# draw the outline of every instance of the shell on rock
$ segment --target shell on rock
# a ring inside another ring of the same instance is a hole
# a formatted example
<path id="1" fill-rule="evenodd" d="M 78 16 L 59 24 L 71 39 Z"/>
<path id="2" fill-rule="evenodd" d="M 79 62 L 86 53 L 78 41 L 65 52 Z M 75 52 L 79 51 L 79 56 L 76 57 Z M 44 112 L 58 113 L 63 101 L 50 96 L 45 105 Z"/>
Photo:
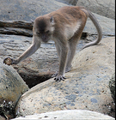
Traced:
<path id="1" fill-rule="evenodd" d="M 5 64 L 10 65 L 12 64 L 12 59 L 8 57 L 9 58 L 5 58 L 4 61 Z"/>

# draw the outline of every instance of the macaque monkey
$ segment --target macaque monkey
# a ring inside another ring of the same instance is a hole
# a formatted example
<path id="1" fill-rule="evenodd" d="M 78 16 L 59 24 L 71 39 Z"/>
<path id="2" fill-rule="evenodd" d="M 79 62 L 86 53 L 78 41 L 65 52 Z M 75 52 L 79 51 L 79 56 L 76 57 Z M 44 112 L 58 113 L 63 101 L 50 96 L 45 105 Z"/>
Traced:
<path id="1" fill-rule="evenodd" d="M 55 43 L 57 51 L 59 58 L 59 69 L 58 73 L 54 75 L 56 81 L 60 81 L 65 79 L 64 73 L 70 71 L 71 69 L 71 63 L 74 56 L 77 44 L 82 34 L 82 32 L 84 28 L 88 17 L 89 17 L 94 24 L 97 30 L 98 36 L 96 40 L 85 45 L 84 48 L 94 45 L 98 44 L 100 41 L 102 37 L 102 31 L 100 26 L 94 15 L 83 7 L 73 6 L 66 6 L 50 13 L 36 18 L 34 22 L 33 29 L 33 37 L 32 44 L 19 58 L 15 59 L 11 59 L 10 63 L 9 64 L 17 64 L 34 53 L 36 52 L 36 51 L 40 46 L 41 42 L 47 43 L 51 38 Z M 4 63 L 8 64 L 6 63 L 8 62 L 6 62 L 8 58 L 6 58 L 5 60 L 4 58 Z"/>

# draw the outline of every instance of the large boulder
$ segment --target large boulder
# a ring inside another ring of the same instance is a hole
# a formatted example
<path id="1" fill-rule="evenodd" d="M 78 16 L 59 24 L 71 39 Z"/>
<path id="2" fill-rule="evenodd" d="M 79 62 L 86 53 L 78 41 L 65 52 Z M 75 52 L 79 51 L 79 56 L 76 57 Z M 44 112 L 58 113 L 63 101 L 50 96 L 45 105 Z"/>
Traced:
<path id="1" fill-rule="evenodd" d="M 91 11 L 100 15 L 106 16 L 106 17 L 110 18 L 115 19 L 115 0 L 90 0 L 92 1 L 88 0 L 78 0 L 77 5 L 78 6 L 84 6 Z"/>
<path id="2" fill-rule="evenodd" d="M 5 0 L 1 0 L 0 3 L 0 20 L 19 20 L 30 21 L 34 20 L 37 17 L 41 15 L 43 15 L 53 11 L 65 5 L 67 5 L 60 2 L 58 2 L 54 0 L 32 0 L 34 1 L 30 0 L 11 0 L 13 1 Z"/>
<path id="3" fill-rule="evenodd" d="M 60 111 L 50 112 L 39 114 L 34 115 L 30 115 L 23 117 L 21 117 L 13 119 L 11 120 L 28 120 L 26 119 L 30 120 L 28 119 L 33 120 L 33 119 L 36 120 L 42 120 L 46 119 L 53 120 L 57 119 L 60 120 L 68 120 L 66 119 L 73 120 L 82 120 L 84 119 L 89 120 L 93 120 L 97 119 L 95 120 L 101 119 L 106 120 L 104 119 L 115 120 L 115 118 L 111 117 L 110 116 L 95 112 L 91 111 L 83 110 L 62 110 Z"/>
<path id="4" fill-rule="evenodd" d="M 9 115 L 14 114 L 11 112 L 13 112 L 16 105 L 16 104 L 23 93 L 27 91 L 29 89 L 28 87 L 22 79 L 18 74 L 16 71 L 16 70 L 13 69 L 13 67 L 9 66 L 3 64 L 3 60 L 1 58 L 0 60 L 0 112 L 3 112 L 3 114 L 7 115 L 11 114 Z"/>
<path id="5" fill-rule="evenodd" d="M 73 67 L 72 71 L 68 72 L 66 75 L 67 80 L 60 82 L 56 82 L 52 79 L 51 79 L 36 86 L 32 88 L 27 92 L 23 94 L 16 108 L 16 114 L 19 116 L 33 115 L 35 113 L 40 113 L 54 111 L 59 110 L 63 110 L 82 109 L 89 110 L 99 112 L 104 114 L 108 114 L 114 116 L 114 114 L 112 111 L 114 106 L 109 87 L 109 79 L 114 72 L 115 70 L 114 63 L 115 65 L 115 52 L 114 47 L 115 39 L 114 37 L 106 38 L 102 40 L 100 44 L 96 46 L 89 47 L 77 53 L 73 61 Z"/>

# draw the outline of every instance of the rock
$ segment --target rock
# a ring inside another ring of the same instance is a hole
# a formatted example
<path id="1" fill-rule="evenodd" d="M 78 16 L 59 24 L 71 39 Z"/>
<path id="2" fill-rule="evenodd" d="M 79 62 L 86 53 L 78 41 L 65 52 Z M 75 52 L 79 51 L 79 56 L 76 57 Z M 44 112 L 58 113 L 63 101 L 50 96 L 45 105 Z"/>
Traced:
<path id="1" fill-rule="evenodd" d="M 53 120 L 57 119 L 64 120 L 70 119 L 71 120 L 77 120 L 75 119 L 80 120 L 84 120 L 82 119 L 91 120 L 89 119 L 93 120 L 98 119 L 96 120 L 101 119 L 105 119 L 103 120 L 107 119 L 111 120 L 115 120 L 115 118 L 111 117 L 107 115 L 106 115 L 96 112 L 84 110 L 60 110 L 62 111 L 49 112 L 40 114 L 30 115 L 23 117 L 21 117 L 13 119 L 11 120 L 28 120 L 26 119 L 30 120 L 28 119 L 33 120 L 31 119 L 37 120 L 41 120 L 46 119 Z"/>
<path id="2" fill-rule="evenodd" d="M 21 21 L 21 20 L 30 22 L 34 20 L 35 20 L 35 18 L 41 15 L 43 15 L 53 11 L 61 7 L 67 5 L 60 2 L 58 2 L 54 0 L 32 0 L 34 1 L 30 0 L 16 0 L 18 1 L 14 0 L 11 1 L 7 0 L 1 0 L 0 3 L 1 1 L 0 8 L 0 20 L 6 21 L 7 20 L 17 20 Z"/>
<path id="3" fill-rule="evenodd" d="M 31 37 L 33 36 L 32 30 L 33 24 L 33 22 L 21 21 L 2 21 L 1 19 L 0 24 L 0 34 L 6 34 L 13 35 L 11 34 L 16 35 L 21 35 Z"/>
<path id="4" fill-rule="evenodd" d="M 30 37 L 34 36 L 33 35 L 32 30 L 28 30 L 17 28 L 0 28 L 0 34 L 14 35 L 20 35 Z"/>
<path id="5" fill-rule="evenodd" d="M 91 0 L 93 1 L 87 0 L 78 0 L 77 5 L 80 6 L 84 6 L 91 11 L 100 15 L 106 16 L 106 17 L 110 18 L 115 19 L 115 0 Z"/>
<path id="6" fill-rule="evenodd" d="M 64 3 L 70 5 L 68 4 L 72 5 L 76 5 L 78 0 L 56 0 L 56 1 Z"/>
<path id="7" fill-rule="evenodd" d="M 36 17 L 46 14 L 55 10 L 61 7 L 67 5 L 62 3 L 61 3 L 54 0 L 45 1 L 37 0 L 33 0 L 33 2 L 30 0 L 20 0 L 14 1 L 16 0 L 11 1 L 7 0 L 1 0 L 0 9 L 1 7 L 0 14 L 0 33 L 3 34 L 7 34 L 24 35 L 30 37 L 32 37 L 32 24 L 34 21 Z M 12 27 L 14 28 L 11 28 Z M 24 28 L 26 29 L 23 29 Z M 27 30 L 28 29 L 30 30 Z"/>
<path id="8" fill-rule="evenodd" d="M 100 44 L 96 46 L 89 47 L 77 53 L 73 61 L 73 68 L 70 72 L 66 73 L 66 80 L 61 82 L 56 82 L 52 79 L 37 85 L 29 90 L 29 91 L 23 94 L 16 108 L 16 114 L 19 116 L 33 115 L 35 113 L 40 113 L 53 111 L 62 110 L 72 110 L 77 109 L 94 111 L 109 115 L 114 116 L 114 106 L 109 87 L 109 79 L 114 72 L 115 70 L 114 66 L 115 62 L 115 52 L 114 47 L 115 39 L 114 37 L 106 38 L 102 40 Z"/>
<path id="9" fill-rule="evenodd" d="M 115 103 L 115 74 L 113 74 L 113 75 L 109 82 L 109 86 L 111 93 L 112 97 L 114 100 Z"/>
<path id="10" fill-rule="evenodd" d="M 34 20 L 33 22 L 23 21 L 2 21 L 1 19 L 0 24 L 0 28 L 3 27 L 9 27 L 18 28 L 22 28 L 32 30 Z"/>
<path id="11" fill-rule="evenodd" d="M 0 108 L 3 113 L 8 116 L 9 115 L 14 114 L 11 112 L 14 112 L 14 108 L 16 105 L 16 104 L 23 93 L 27 91 L 28 89 L 28 87 L 18 74 L 11 66 L 6 66 L 8 65 L 3 64 L 3 60 L 1 58 L 0 60 Z"/>

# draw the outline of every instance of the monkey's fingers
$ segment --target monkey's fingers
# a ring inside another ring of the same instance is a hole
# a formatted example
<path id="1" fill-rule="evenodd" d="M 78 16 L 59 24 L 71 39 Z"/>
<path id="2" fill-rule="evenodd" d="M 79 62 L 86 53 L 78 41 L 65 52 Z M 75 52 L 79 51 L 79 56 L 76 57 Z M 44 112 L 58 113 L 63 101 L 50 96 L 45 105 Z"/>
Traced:
<path id="1" fill-rule="evenodd" d="M 56 76 L 54 79 L 56 82 L 60 82 L 62 80 L 63 81 L 65 81 L 63 80 L 67 78 L 61 75 Z"/>
<path id="2" fill-rule="evenodd" d="M 9 57 L 5 58 L 5 60 L 4 58 L 3 63 L 8 65 L 12 65 L 13 59 L 12 59 Z"/>

